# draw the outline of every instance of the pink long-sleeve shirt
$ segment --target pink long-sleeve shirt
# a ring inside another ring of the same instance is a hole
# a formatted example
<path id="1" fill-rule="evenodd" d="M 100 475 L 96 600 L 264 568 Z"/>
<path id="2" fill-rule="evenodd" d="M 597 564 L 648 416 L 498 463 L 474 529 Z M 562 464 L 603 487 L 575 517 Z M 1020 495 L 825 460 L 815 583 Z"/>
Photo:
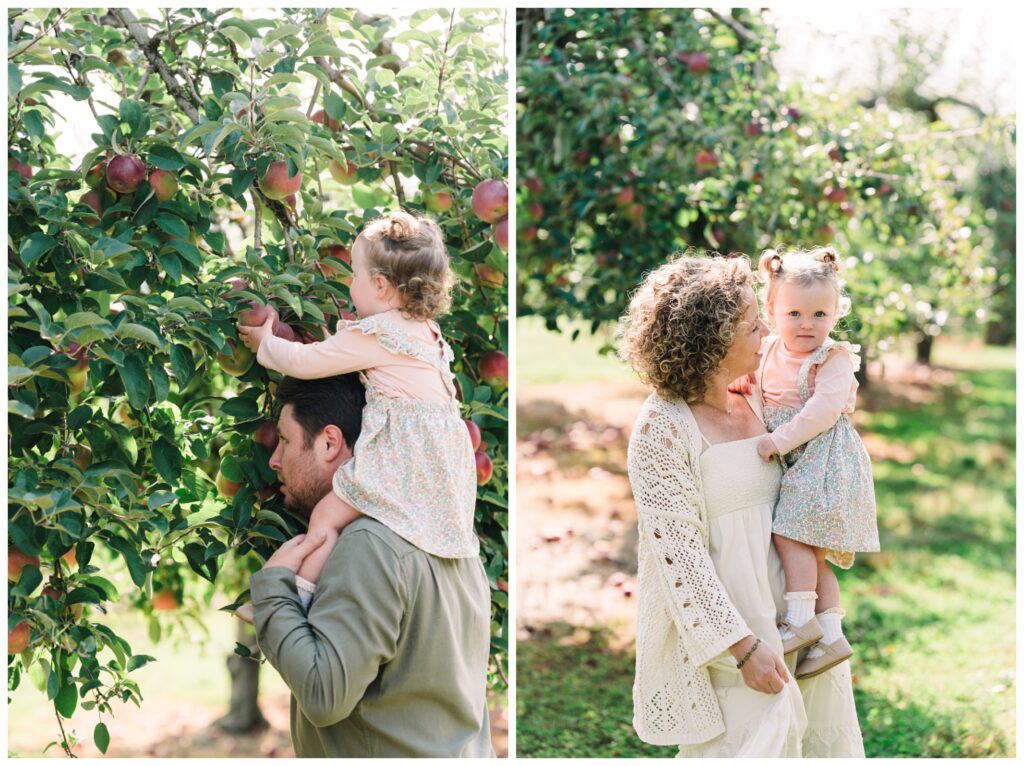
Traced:
<path id="1" fill-rule="evenodd" d="M 448 401 L 451 397 L 438 370 L 424 361 L 411 356 L 393 353 L 382 346 L 374 334 L 364 334 L 356 322 L 340 324 L 337 332 L 320 342 L 305 344 L 289 341 L 273 336 L 265 336 L 258 349 L 257 360 L 262 366 L 299 379 L 315 379 L 352 372 L 361 371 L 378 391 L 386 396 L 435 401 Z M 441 356 L 441 334 L 435 322 L 407 319 L 398 310 L 385 312 L 389 321 L 408 335 L 436 346 Z"/>
<path id="2" fill-rule="evenodd" d="M 780 453 L 786 454 L 832 427 L 843 413 L 849 414 L 854 411 L 858 384 L 854 375 L 856 368 L 855 357 L 843 350 L 834 350 L 822 364 L 811 370 L 808 376 L 808 385 L 813 393 L 798 414 L 771 433 L 771 438 Z M 781 338 L 773 335 L 764 342 L 760 379 L 764 404 L 796 408 L 802 407 L 798 388 L 798 374 L 803 361 L 814 352 L 794 352 L 787 350 Z"/>

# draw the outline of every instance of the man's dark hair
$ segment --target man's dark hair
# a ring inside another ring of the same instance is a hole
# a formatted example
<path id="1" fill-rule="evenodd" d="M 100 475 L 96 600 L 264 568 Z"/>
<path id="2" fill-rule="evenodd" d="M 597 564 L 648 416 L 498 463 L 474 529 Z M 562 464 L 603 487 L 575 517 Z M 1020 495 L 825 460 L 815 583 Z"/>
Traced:
<path id="1" fill-rule="evenodd" d="M 294 417 L 303 430 L 305 449 L 311 447 L 315 439 L 327 425 L 335 425 L 340 429 L 349 449 L 353 447 L 361 432 L 362 412 L 365 402 L 365 389 L 356 372 L 326 378 L 305 380 L 284 376 L 277 386 L 277 396 L 279 407 L 292 404 Z"/>

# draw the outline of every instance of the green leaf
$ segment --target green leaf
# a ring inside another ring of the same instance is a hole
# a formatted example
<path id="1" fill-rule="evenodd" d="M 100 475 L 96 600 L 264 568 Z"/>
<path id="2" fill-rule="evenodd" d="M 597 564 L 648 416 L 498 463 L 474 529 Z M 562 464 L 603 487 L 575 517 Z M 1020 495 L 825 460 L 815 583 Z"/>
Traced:
<path id="1" fill-rule="evenodd" d="M 30 420 L 35 417 L 35 411 L 28 404 L 15 400 L 8 400 L 8 410 L 9 414 L 17 415 Z M 9 382 L 12 382 L 10 375 L 11 368 L 8 368 Z"/>
<path id="2" fill-rule="evenodd" d="M 94 742 L 97 748 L 101 753 L 105 754 L 108 748 L 110 741 L 110 736 L 105 724 L 99 721 L 94 728 L 93 737 Z"/>
<path id="3" fill-rule="evenodd" d="M 389 69 L 381 67 L 373 71 L 372 76 L 379 87 L 386 87 L 392 84 L 395 80 L 395 73 Z"/>
<path id="4" fill-rule="evenodd" d="M 83 312 L 78 312 L 71 315 L 64 322 L 65 329 L 69 331 L 81 328 L 101 325 L 110 326 L 108 321 L 94 312 L 88 311 Z"/>
<path id="5" fill-rule="evenodd" d="M 298 35 L 302 32 L 302 28 L 293 24 L 278 24 L 270 31 L 263 36 L 263 45 L 264 49 L 269 48 L 273 43 L 282 38 L 287 36 Z"/>
<path id="6" fill-rule="evenodd" d="M 258 406 L 255 400 L 249 397 L 239 396 L 225 401 L 219 408 L 221 413 L 237 420 L 252 420 L 259 416 L 259 411 Z"/>
<path id="7" fill-rule="evenodd" d="M 78 698 L 78 693 L 76 685 L 72 682 L 62 685 L 55 699 L 55 706 L 59 714 L 65 718 L 70 718 L 76 710 Z"/>
<path id="8" fill-rule="evenodd" d="M 221 128 L 222 124 L 219 120 L 201 123 L 191 128 L 182 135 L 178 142 L 179 147 L 183 149 L 195 141 L 215 132 Z"/>
<path id="9" fill-rule="evenodd" d="M 179 217 L 166 213 L 161 213 L 154 221 L 157 226 L 172 236 L 187 240 L 190 234 L 188 226 Z"/>
<path id="10" fill-rule="evenodd" d="M 417 29 L 411 29 L 401 33 L 394 38 L 396 42 L 405 42 L 413 40 L 423 43 L 431 48 L 431 50 L 436 50 L 438 43 L 438 39 L 437 35 L 432 35 Z"/>
<path id="11" fill-rule="evenodd" d="M 283 301 L 296 313 L 297 317 L 301 319 L 303 316 L 303 311 L 300 297 L 295 295 L 282 285 L 279 285 L 272 288 L 271 293 Z"/>
<path id="12" fill-rule="evenodd" d="M 180 477 L 182 469 L 182 456 L 178 446 L 164 438 L 160 438 L 152 445 L 152 456 L 154 464 L 162 478 L 172 485 L 176 483 Z"/>
<path id="13" fill-rule="evenodd" d="M 135 323 L 125 322 L 120 325 L 114 333 L 116 337 L 123 338 L 129 338 L 142 341 L 150 344 L 154 346 L 158 349 L 162 349 L 163 345 L 156 333 L 149 328 Z"/>
<path id="14" fill-rule="evenodd" d="M 345 101 L 340 96 L 333 92 L 327 92 L 324 98 L 324 106 L 327 116 L 335 120 L 341 120 L 344 118 L 347 108 Z"/>
<path id="15" fill-rule="evenodd" d="M 150 148 L 149 153 L 147 158 L 149 163 L 160 169 L 170 171 L 176 171 L 186 167 L 187 164 L 181 154 L 171 147 L 162 145 L 155 145 Z"/>
<path id="16" fill-rule="evenodd" d="M 242 126 L 237 123 L 231 122 L 226 124 L 218 134 L 213 142 L 209 147 L 207 151 L 208 155 L 212 155 L 223 140 L 233 133 L 242 131 Z"/>
<path id="17" fill-rule="evenodd" d="M 9 62 L 8 67 L 8 92 L 11 94 L 16 94 L 23 88 L 23 79 L 20 71 L 17 65 L 13 62 Z"/>
<path id="18" fill-rule="evenodd" d="M 189 347 L 179 344 L 173 344 L 170 349 L 170 355 L 171 369 L 178 383 L 179 389 L 181 389 L 188 385 L 195 373 L 195 366 L 193 354 Z"/>
<path id="19" fill-rule="evenodd" d="M 139 103 L 129 99 L 123 99 L 120 103 L 119 112 L 121 121 L 128 124 L 130 130 L 129 131 L 134 138 L 138 138 L 138 130 L 143 112 Z"/>
<path id="20" fill-rule="evenodd" d="M 309 47 L 302 53 L 302 57 L 343 57 L 346 53 L 331 43 L 317 43 Z"/>
<path id="21" fill-rule="evenodd" d="M 20 248 L 20 253 L 22 261 L 28 266 L 56 246 L 57 240 L 53 238 L 36 231 L 24 240 Z"/>
<path id="22" fill-rule="evenodd" d="M 129 401 L 133 408 L 141 410 L 148 404 L 151 389 L 149 379 L 142 361 L 138 355 L 133 355 L 126 358 L 124 364 L 117 367 L 127 393 Z"/>
<path id="23" fill-rule="evenodd" d="M 145 584 L 146 574 L 146 567 L 139 553 L 135 548 L 131 542 L 112 534 L 109 540 L 109 545 L 116 550 L 121 553 L 124 558 L 132 580 L 137 586 L 141 587 Z"/>
<path id="24" fill-rule="evenodd" d="M 93 249 L 99 251 L 107 258 L 112 258 L 130 252 L 134 252 L 135 248 L 129 244 L 109 237 L 104 236 L 98 240 Z"/>

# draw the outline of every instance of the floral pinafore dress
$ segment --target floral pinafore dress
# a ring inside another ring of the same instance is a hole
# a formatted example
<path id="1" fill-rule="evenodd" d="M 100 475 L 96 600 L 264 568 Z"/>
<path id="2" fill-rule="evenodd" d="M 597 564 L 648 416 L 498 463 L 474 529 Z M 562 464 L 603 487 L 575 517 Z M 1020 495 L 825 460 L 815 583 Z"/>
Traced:
<path id="1" fill-rule="evenodd" d="M 775 510 L 772 529 L 775 534 L 826 550 L 826 559 L 844 569 L 852 567 L 856 552 L 879 551 L 875 498 L 870 459 L 847 413 L 842 413 L 834 426 L 783 456 L 784 473 Z M 798 373 L 797 385 L 801 402 L 805 404 L 812 395 L 807 380 L 812 367 L 822 364 L 833 349 L 839 348 L 851 355 L 859 367 L 859 346 L 830 339 L 805 359 Z M 770 433 L 791 419 L 802 409 L 766 404 L 764 408 L 765 423 Z"/>
<path id="2" fill-rule="evenodd" d="M 442 378 L 450 397 L 447 401 L 430 401 L 384 395 L 360 372 L 367 393 L 361 430 L 353 450 L 353 457 L 338 467 L 332 485 L 337 495 L 365 515 L 373 517 L 422 550 L 442 558 L 465 558 L 479 555 L 479 541 L 474 531 L 476 491 L 476 471 L 471 440 L 461 416 L 451 369 L 453 354 L 434 321 L 429 322 L 438 343 L 429 343 L 408 334 L 380 314 L 350 322 L 365 334 L 373 334 L 386 351 L 414 358 L 434 367 Z"/>

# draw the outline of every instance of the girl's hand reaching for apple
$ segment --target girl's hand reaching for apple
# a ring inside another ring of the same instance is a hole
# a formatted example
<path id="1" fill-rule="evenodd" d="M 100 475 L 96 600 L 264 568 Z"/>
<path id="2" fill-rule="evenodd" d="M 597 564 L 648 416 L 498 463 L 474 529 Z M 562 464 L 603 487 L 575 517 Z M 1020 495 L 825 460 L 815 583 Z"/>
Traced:
<path id="1" fill-rule="evenodd" d="M 257 353 L 264 338 L 273 335 L 273 328 L 274 316 L 269 316 L 262 326 L 249 326 L 238 324 L 238 333 L 241 340 L 252 352 Z"/>

